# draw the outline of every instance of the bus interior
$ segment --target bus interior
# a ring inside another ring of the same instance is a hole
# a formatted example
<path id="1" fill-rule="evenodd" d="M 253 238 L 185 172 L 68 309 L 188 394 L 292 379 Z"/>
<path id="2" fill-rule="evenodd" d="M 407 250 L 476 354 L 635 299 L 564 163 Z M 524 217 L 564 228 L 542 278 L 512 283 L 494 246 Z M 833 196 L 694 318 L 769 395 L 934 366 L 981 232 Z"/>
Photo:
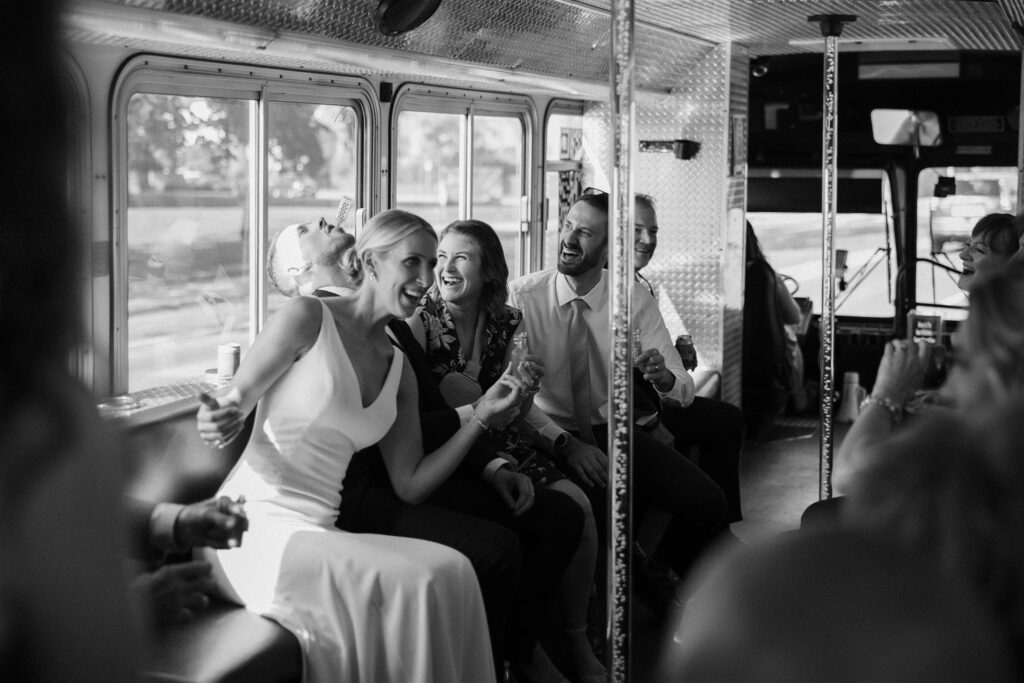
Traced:
<path id="1" fill-rule="evenodd" d="M 965 317 L 966 299 L 956 285 L 962 249 L 982 214 L 1019 211 L 1022 0 L 673 0 L 496 0 L 425 2 L 357 0 L 69 0 L 62 15 L 64 80 L 72 106 L 67 118 L 74 147 L 67 189 L 85 244 L 78 294 L 87 341 L 71 360 L 73 372 L 91 391 L 102 414 L 124 428 L 133 445 L 134 490 L 140 496 L 165 500 L 210 495 L 230 464 L 193 434 L 197 391 L 215 384 L 218 345 L 238 342 L 243 358 L 256 333 L 286 300 L 266 278 L 266 252 L 279 231 L 289 224 L 333 217 L 343 196 L 353 198 L 356 228 L 382 209 L 400 207 L 421 215 L 437 229 L 458 218 L 476 218 L 492 224 L 502 239 L 512 277 L 553 266 L 559 227 L 572 200 L 589 185 L 610 191 L 625 172 L 633 190 L 656 198 L 660 227 L 658 258 L 645 270 L 671 335 L 692 334 L 699 355 L 698 383 L 706 393 L 739 406 L 742 399 L 745 225 L 752 224 L 770 262 L 787 280 L 804 316 L 796 331 L 810 401 L 747 440 L 742 475 L 746 519 L 734 529 L 740 537 L 758 538 L 797 528 L 801 510 L 820 496 L 820 330 L 834 323 L 833 376 L 854 372 L 869 392 L 886 341 L 907 335 L 908 315 L 935 315 L 944 342 Z M 838 40 L 837 171 L 835 216 L 834 320 L 822 322 L 822 197 L 824 40 L 818 15 L 849 14 Z M 630 7 L 632 135 L 621 141 L 614 123 L 612 21 Z M 634 645 L 633 681 L 649 680 L 640 646 Z M 633 234 L 616 222 L 610 235 Z M 614 150 L 627 145 L 625 168 Z"/>

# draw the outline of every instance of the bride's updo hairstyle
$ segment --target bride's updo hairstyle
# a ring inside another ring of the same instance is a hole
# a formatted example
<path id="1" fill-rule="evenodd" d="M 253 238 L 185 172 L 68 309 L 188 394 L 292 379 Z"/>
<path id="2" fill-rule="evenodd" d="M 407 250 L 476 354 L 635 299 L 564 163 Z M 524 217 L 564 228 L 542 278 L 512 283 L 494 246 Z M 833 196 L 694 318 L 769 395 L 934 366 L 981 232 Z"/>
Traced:
<path id="1" fill-rule="evenodd" d="M 383 254 L 388 252 L 403 240 L 421 230 L 425 231 L 437 241 L 436 233 L 430 224 L 421 217 L 403 210 L 391 209 L 377 214 L 367 222 L 360 232 L 353 247 L 345 252 L 341 260 L 341 265 L 356 286 L 362 285 L 365 273 L 364 254 Z"/>

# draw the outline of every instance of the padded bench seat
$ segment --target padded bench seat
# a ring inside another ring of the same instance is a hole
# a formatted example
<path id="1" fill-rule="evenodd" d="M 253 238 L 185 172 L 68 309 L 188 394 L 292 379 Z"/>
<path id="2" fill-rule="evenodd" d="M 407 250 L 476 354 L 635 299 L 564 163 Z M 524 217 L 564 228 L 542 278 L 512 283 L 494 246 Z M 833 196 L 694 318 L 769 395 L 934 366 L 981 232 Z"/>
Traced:
<path id="1" fill-rule="evenodd" d="M 189 622 L 162 630 L 154 642 L 150 660 L 144 668 L 144 678 L 148 681 L 170 683 L 299 683 L 302 672 L 302 656 L 298 642 L 292 634 L 276 623 L 232 604 L 216 600 L 208 609 L 199 613 Z"/>
<path id="2" fill-rule="evenodd" d="M 689 372 L 695 381 L 696 395 L 701 397 L 719 399 L 721 394 L 721 376 L 720 372 L 713 370 L 702 370 L 699 369 Z"/>

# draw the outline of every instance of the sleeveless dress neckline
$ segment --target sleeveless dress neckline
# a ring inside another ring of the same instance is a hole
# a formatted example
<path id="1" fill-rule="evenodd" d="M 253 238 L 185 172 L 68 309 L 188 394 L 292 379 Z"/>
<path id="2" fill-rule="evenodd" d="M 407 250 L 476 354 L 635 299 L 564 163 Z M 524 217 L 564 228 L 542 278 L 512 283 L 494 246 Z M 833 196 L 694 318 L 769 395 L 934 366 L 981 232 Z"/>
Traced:
<path id="1" fill-rule="evenodd" d="M 397 352 L 390 343 L 392 354 L 387 374 L 376 397 L 367 405 L 362 405 L 362 388 L 359 378 L 340 333 L 337 328 L 337 323 L 329 307 L 324 299 L 318 298 L 323 308 L 324 317 L 322 322 L 321 333 L 324 326 L 330 327 L 343 353 L 342 354 L 359 390 L 360 402 L 364 410 L 372 410 L 386 392 L 390 381 L 396 369 Z"/>

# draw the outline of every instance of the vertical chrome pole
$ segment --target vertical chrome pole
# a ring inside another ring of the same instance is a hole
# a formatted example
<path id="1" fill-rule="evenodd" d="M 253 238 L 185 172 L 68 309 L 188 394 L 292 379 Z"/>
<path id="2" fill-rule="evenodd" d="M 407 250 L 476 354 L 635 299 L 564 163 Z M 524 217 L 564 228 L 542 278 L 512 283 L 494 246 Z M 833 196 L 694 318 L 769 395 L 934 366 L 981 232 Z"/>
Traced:
<path id="1" fill-rule="evenodd" d="M 632 314 L 634 201 L 632 188 L 631 157 L 635 145 L 634 116 L 634 0 L 613 0 L 611 4 L 611 99 L 613 164 L 609 226 L 610 285 L 609 304 L 612 337 L 608 394 L 610 400 L 608 429 L 609 479 L 609 514 L 610 518 L 608 607 L 609 681 L 624 683 L 629 680 L 630 652 L 630 594 L 632 533 L 631 528 L 632 418 L 632 371 L 630 323 Z"/>
<path id="2" fill-rule="evenodd" d="M 833 240 L 835 227 L 837 158 L 838 66 L 838 38 L 842 31 L 844 22 L 855 21 L 856 17 L 849 15 L 816 15 L 808 18 L 810 22 L 819 22 L 825 40 L 823 82 L 822 212 L 822 303 L 820 323 L 821 335 L 821 364 L 820 397 L 821 428 L 819 470 L 819 499 L 832 498 L 833 430 L 835 281 L 834 276 L 835 248 Z"/>
<path id="3" fill-rule="evenodd" d="M 1018 133 L 1018 167 L 1017 203 L 1015 209 L 1016 214 L 1024 213 L 1024 196 L 1022 196 L 1022 190 L 1024 190 L 1024 134 Z M 1024 105 L 1024 49 L 1022 49 L 1021 78 L 1019 101 L 1019 105 Z M 1019 106 L 1018 117 L 1019 122 L 1018 131 L 1022 130 L 1021 125 L 1024 124 L 1024 106 Z M 1024 40 L 1024 35 L 1020 35 L 1021 39 Z"/>

